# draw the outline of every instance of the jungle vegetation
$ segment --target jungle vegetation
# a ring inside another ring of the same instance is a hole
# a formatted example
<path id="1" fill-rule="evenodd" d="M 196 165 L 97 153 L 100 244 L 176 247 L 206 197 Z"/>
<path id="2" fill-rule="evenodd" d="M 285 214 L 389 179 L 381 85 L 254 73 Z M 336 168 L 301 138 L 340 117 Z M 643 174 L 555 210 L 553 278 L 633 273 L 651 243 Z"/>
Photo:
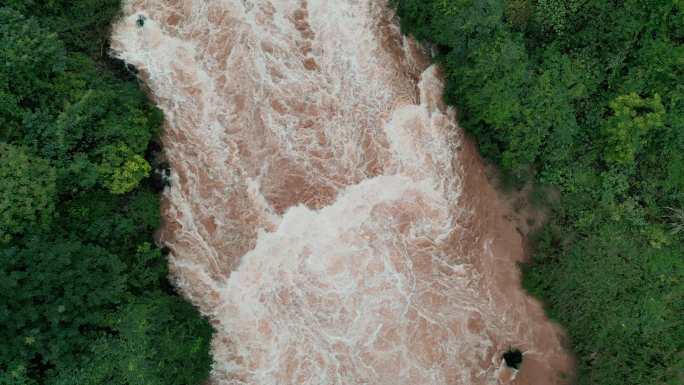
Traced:
<path id="1" fill-rule="evenodd" d="M 124 65 L 107 57 L 107 32 L 120 7 L 119 0 L 0 0 L 0 384 L 5 385 L 189 385 L 200 384 L 207 376 L 212 362 L 208 351 L 213 329 L 197 310 L 175 293 L 168 280 L 164 252 L 154 245 L 152 234 L 160 224 L 159 181 L 153 179 L 155 141 L 160 132 L 162 114 L 148 100 Z"/>
<path id="2" fill-rule="evenodd" d="M 675 0 L 393 0 L 404 32 L 434 47 L 436 61 L 441 64 L 446 78 L 445 100 L 459 109 L 460 124 L 477 139 L 482 154 L 501 168 L 513 186 L 533 181 L 538 191 L 559 190 L 561 199 L 547 200 L 554 215 L 534 238 L 535 249 L 531 262 L 523 267 L 525 288 L 545 302 L 548 314 L 566 328 L 577 363 L 576 383 L 599 385 L 684 384 L 684 1 Z"/>

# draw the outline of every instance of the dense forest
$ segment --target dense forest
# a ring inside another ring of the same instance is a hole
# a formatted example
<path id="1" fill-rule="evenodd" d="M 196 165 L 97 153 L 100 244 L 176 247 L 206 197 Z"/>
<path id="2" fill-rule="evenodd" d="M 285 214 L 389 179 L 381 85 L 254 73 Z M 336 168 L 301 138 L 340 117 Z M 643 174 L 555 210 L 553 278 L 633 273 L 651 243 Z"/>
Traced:
<path id="1" fill-rule="evenodd" d="M 211 364 L 209 349 L 212 331 L 208 322 L 169 285 L 164 253 L 154 245 L 152 234 L 160 224 L 159 191 L 162 181 L 155 179 L 155 151 L 163 114 L 150 104 L 125 66 L 107 58 L 107 32 L 112 21 L 119 11 L 121 0 L 0 0 L 0 341 L 0 384 L 5 385 L 105 385 L 183 385 L 199 384 L 207 377 Z"/>
<path id="2" fill-rule="evenodd" d="M 566 327 L 577 362 L 577 384 L 611 385 L 684 384 L 684 1 L 670 0 L 393 0 L 404 32 L 431 44 L 447 78 L 445 100 L 459 109 L 460 124 L 477 139 L 483 155 L 503 169 L 511 186 L 532 182 L 537 186 L 535 197 L 552 208 L 552 218 L 534 238 L 535 249 L 531 262 L 524 267 L 525 288 L 545 302 L 548 314 Z M 559 199 L 544 199 L 559 194 Z M 561 194 L 543 193 L 554 190 Z"/>

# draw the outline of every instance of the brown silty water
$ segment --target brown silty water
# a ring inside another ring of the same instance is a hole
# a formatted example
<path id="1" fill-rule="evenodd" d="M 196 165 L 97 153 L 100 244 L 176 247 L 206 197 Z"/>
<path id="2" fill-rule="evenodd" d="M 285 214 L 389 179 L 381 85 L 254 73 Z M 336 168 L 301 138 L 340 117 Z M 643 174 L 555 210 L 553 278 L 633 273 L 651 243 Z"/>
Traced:
<path id="1" fill-rule="evenodd" d="M 384 0 L 271 0 L 135 0 L 126 4 L 124 18 L 115 25 L 112 46 L 114 54 L 137 67 L 166 118 L 163 142 L 172 170 L 172 186 L 164 195 L 164 224 L 159 239 L 171 248 L 170 263 L 175 284 L 214 324 L 212 384 L 352 384 L 405 385 L 432 384 L 560 384 L 572 361 L 561 346 L 561 331 L 545 318 L 541 306 L 522 291 L 516 263 L 523 258 L 522 240 L 512 224 L 503 219 L 509 212 L 487 180 L 481 160 L 456 123 L 455 111 L 441 103 L 442 79 L 415 42 L 402 37 Z M 523 366 L 518 372 L 507 367 L 501 355 L 511 346 L 524 352 Z"/>

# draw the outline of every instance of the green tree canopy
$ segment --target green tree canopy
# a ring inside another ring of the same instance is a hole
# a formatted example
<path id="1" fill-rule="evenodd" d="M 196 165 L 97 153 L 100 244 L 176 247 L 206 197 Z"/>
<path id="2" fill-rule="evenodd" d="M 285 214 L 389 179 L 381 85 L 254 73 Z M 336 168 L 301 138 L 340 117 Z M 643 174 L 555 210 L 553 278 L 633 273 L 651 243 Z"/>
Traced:
<path id="1" fill-rule="evenodd" d="M 609 103 L 613 116 L 605 122 L 604 133 L 606 138 L 605 159 L 609 164 L 621 166 L 632 166 L 639 151 L 644 145 L 644 141 L 648 131 L 662 127 L 664 123 L 664 116 L 665 110 L 661 102 L 661 97 L 657 94 L 652 98 L 642 98 L 635 93 L 618 97 Z"/>
<path id="2" fill-rule="evenodd" d="M 40 97 L 40 92 L 44 91 L 50 87 L 50 81 L 55 74 L 63 70 L 66 53 L 62 44 L 57 35 L 41 27 L 37 20 L 31 18 L 27 19 L 19 13 L 9 8 L 0 8 L 0 55 L 3 59 L 3 64 L 0 68 L 0 85 L 4 85 L 5 90 L 19 97 L 22 102 L 29 103 Z"/>
<path id="3" fill-rule="evenodd" d="M 159 133 L 163 114 L 149 102 L 134 80 L 103 55 L 108 27 L 121 4 L 118 0 L 77 0 L 23 1 L 9 0 L 0 5 L 0 136 L 0 340 L 0 385 L 86 384 L 99 385 L 161 384 L 198 385 L 207 377 L 211 366 L 209 351 L 212 329 L 207 320 L 174 292 L 168 280 L 168 271 L 163 252 L 154 244 L 153 235 L 160 223 L 159 196 L 149 179 L 154 157 L 149 144 Z"/>
<path id="4" fill-rule="evenodd" d="M 32 227 L 45 228 L 49 225 L 55 210 L 56 194 L 56 172 L 45 160 L 28 155 L 23 148 L 0 142 L 0 242 L 8 242 L 12 236 L 32 231 Z"/>

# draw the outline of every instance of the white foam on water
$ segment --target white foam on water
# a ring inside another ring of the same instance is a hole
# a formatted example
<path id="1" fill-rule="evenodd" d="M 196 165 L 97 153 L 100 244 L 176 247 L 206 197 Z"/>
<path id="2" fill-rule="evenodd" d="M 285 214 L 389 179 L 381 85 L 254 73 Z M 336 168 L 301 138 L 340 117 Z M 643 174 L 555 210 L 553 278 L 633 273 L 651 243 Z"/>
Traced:
<path id="1" fill-rule="evenodd" d="M 175 285 L 215 324 L 213 384 L 376 384 L 380 385 L 536 383 L 505 367 L 501 355 L 511 345 L 523 349 L 536 378 L 547 383 L 568 363 L 555 328 L 543 317 L 540 307 L 520 290 L 515 251 L 502 248 L 496 234 L 487 232 L 487 206 L 464 194 L 466 171 L 461 157 L 462 133 L 455 123 L 455 112 L 441 103 L 442 82 L 437 67 L 429 66 L 417 43 L 401 36 L 385 1 L 359 0 L 271 0 L 128 0 L 123 18 L 114 25 L 112 53 L 138 68 L 155 102 L 165 112 L 164 148 L 172 169 L 172 187 L 164 193 L 164 225 L 159 238 L 173 250 L 170 260 Z"/>

